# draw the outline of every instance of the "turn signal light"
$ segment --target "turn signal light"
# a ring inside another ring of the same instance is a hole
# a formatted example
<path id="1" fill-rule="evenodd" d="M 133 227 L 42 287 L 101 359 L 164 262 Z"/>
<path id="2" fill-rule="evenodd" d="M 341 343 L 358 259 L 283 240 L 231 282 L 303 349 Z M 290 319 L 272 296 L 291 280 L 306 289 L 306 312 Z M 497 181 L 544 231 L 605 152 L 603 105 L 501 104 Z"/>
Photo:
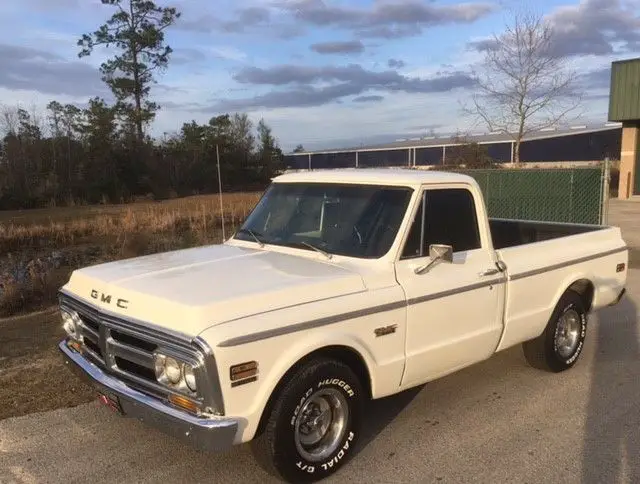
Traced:
<path id="1" fill-rule="evenodd" d="M 197 413 L 198 409 L 197 404 L 186 398 L 175 394 L 170 394 L 168 398 L 171 403 L 177 406 L 185 409 L 195 414 Z"/>
<path id="2" fill-rule="evenodd" d="M 247 378 L 254 377 L 258 374 L 258 364 L 255 360 L 250 362 L 248 362 L 232 366 L 230 369 L 230 377 L 231 381 L 243 380 Z"/>

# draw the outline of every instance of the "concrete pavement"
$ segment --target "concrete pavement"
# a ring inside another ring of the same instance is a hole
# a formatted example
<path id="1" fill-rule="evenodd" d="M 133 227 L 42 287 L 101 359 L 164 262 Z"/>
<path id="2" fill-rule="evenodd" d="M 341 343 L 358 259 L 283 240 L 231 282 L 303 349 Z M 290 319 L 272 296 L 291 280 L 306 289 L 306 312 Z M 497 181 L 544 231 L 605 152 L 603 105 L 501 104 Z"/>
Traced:
<path id="1" fill-rule="evenodd" d="M 369 416 L 366 444 L 351 462 L 329 482 L 406 483 L 582 483 L 640 483 L 640 317 L 640 270 L 630 271 L 628 293 L 618 306 L 605 309 L 591 317 L 585 350 L 578 364 L 570 371 L 555 375 L 534 370 L 525 363 L 519 346 L 508 350 L 482 363 L 419 388 L 374 403 Z M 260 483 L 273 482 L 254 461 L 246 445 L 221 454 L 203 454 L 133 420 L 119 418 L 95 403 L 76 407 L 0 421 L 0 484 L 73 482 L 78 483 Z M 623 226 L 623 236 L 631 246 L 640 247 L 640 203 L 612 201 L 609 223 Z"/>
<path id="2" fill-rule="evenodd" d="M 579 363 L 570 371 L 557 375 L 536 371 L 525 364 L 518 346 L 475 366 L 412 391 L 376 402 L 370 415 L 368 442 L 356 457 L 329 482 L 408 483 L 498 483 L 562 482 L 567 483 L 640 483 L 640 352 L 640 332 L 637 302 L 640 298 L 640 271 L 634 270 L 629 275 L 629 291 L 619 306 L 604 310 L 591 317 L 586 348 Z M 255 463 L 251 454 L 245 445 L 221 454 L 202 454 L 133 420 L 119 418 L 94 402 L 83 406 L 0 421 L 0 483 L 153 483 L 157 482 L 230 483 L 273 482 Z"/>

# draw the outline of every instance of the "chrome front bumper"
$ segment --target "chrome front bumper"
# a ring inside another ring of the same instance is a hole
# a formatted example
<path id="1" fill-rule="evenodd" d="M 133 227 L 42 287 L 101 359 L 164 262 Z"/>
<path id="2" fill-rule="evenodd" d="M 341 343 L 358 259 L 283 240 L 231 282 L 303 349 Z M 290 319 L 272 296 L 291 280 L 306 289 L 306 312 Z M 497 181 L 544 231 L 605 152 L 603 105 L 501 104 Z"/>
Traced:
<path id="1" fill-rule="evenodd" d="M 67 345 L 67 340 L 63 340 L 58 346 L 64 358 L 66 365 L 75 373 L 87 380 L 103 395 L 117 397 L 122 415 L 137 419 L 165 433 L 181 440 L 200 450 L 211 451 L 219 451 L 232 447 L 238 427 L 238 421 L 234 419 L 221 417 L 211 418 L 200 418 L 168 405 L 129 386 L 108 374 L 85 358 Z"/>

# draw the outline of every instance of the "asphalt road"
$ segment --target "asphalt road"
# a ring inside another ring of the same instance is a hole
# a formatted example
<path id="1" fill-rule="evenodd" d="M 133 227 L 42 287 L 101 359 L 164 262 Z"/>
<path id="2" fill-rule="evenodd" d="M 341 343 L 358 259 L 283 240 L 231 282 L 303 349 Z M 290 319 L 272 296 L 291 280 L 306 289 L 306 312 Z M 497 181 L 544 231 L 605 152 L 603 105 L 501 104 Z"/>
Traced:
<path id="1" fill-rule="evenodd" d="M 424 483 L 506 482 L 511 483 L 639 483 L 640 477 L 640 329 L 636 301 L 640 301 L 640 270 L 633 270 L 629 277 L 629 293 L 619 305 L 592 316 L 586 348 L 579 363 L 570 371 L 557 375 L 537 371 L 527 366 L 518 347 L 496 355 L 492 359 L 412 391 L 376 402 L 368 416 L 370 429 L 366 444 L 355 458 L 329 482 Z M 257 466 L 246 445 L 224 453 L 205 455 L 132 420 L 119 418 L 94 402 L 83 406 L 0 421 L 0 483 L 144 483 L 153 482 L 264 483 L 273 481 Z"/>

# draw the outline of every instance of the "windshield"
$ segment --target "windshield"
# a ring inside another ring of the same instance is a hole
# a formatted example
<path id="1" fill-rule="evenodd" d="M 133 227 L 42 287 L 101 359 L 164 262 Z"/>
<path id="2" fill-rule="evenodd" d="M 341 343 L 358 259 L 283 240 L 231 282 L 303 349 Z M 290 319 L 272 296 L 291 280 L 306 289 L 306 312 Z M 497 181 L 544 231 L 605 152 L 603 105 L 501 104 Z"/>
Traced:
<path id="1" fill-rule="evenodd" d="M 362 258 L 379 258 L 388 252 L 395 238 L 411 197 L 412 189 L 405 187 L 316 183 L 275 183 L 270 186 L 234 238 L 264 244 L 272 244 L 295 247 L 307 250 L 319 250 L 327 253 Z"/>

